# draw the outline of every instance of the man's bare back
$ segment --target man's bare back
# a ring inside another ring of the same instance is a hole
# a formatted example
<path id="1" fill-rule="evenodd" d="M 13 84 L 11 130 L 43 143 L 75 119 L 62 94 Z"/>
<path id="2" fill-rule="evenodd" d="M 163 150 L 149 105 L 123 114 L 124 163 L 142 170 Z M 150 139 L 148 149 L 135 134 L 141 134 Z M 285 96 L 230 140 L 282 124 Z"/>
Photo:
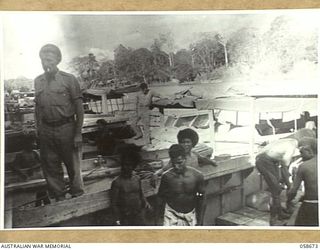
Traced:
<path id="1" fill-rule="evenodd" d="M 318 200 L 318 196 L 317 165 L 317 157 L 313 157 L 313 158 L 309 160 L 302 163 L 299 167 L 292 189 L 289 191 L 288 196 L 288 200 L 292 200 L 295 196 L 300 186 L 302 181 L 304 181 L 305 190 L 304 199 L 307 200 Z"/>
<path id="2" fill-rule="evenodd" d="M 288 167 L 291 161 L 293 156 L 298 155 L 298 141 L 294 139 L 291 139 L 287 138 L 289 139 L 280 139 L 276 141 L 272 142 L 263 148 L 259 153 L 260 154 L 264 153 L 265 154 L 276 161 L 279 161 L 283 166 L 284 164 L 287 168 Z"/>

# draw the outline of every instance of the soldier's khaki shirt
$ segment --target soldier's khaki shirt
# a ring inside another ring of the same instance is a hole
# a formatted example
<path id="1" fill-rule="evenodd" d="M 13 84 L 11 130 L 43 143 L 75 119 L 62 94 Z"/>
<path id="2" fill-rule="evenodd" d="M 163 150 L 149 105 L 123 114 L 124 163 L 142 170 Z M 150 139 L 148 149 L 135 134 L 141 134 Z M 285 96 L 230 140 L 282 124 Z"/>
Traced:
<path id="1" fill-rule="evenodd" d="M 71 74 L 62 71 L 58 71 L 53 79 L 49 83 L 44 74 L 37 77 L 34 82 L 35 90 L 35 102 L 40 114 L 40 119 L 48 122 L 52 122 L 59 121 L 64 118 L 70 117 L 74 115 L 76 110 L 75 109 L 74 101 L 82 97 L 79 84 L 76 78 Z"/>

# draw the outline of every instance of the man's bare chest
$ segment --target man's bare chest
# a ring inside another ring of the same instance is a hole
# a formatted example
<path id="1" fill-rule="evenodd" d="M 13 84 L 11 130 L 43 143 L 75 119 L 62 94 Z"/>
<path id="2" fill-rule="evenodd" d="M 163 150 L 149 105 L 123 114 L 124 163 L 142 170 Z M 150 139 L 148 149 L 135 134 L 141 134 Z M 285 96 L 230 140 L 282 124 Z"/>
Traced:
<path id="1" fill-rule="evenodd" d="M 177 176 L 170 178 L 169 186 L 170 190 L 174 193 L 191 193 L 195 192 L 197 185 L 197 179 L 192 175 L 177 175 Z"/>

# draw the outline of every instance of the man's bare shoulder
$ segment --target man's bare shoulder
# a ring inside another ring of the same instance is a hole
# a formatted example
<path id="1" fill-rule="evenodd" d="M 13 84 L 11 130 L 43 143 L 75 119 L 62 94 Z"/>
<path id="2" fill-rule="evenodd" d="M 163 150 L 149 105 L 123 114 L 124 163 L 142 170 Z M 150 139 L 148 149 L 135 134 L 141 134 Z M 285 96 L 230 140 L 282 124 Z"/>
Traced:
<path id="1" fill-rule="evenodd" d="M 299 167 L 301 170 L 302 171 L 308 171 L 313 167 L 317 167 L 317 157 L 313 157 L 312 159 L 302 162 Z"/>
<path id="2" fill-rule="evenodd" d="M 298 143 L 296 139 L 288 138 L 284 138 L 286 139 L 279 139 L 268 144 L 264 147 L 261 149 L 259 153 L 269 152 L 274 151 L 283 151 L 281 150 L 285 151 L 289 149 L 290 148 L 292 149 L 297 147 Z"/>
<path id="3" fill-rule="evenodd" d="M 293 138 L 281 138 L 283 139 L 279 139 L 274 141 L 269 144 L 269 145 L 273 146 L 271 145 L 291 145 L 296 146 L 297 142 L 297 140 Z"/>
<path id="4" fill-rule="evenodd" d="M 173 168 L 172 167 L 168 169 L 164 172 L 163 171 L 162 178 L 166 178 L 170 176 L 175 176 L 176 175 Z"/>
<path id="5" fill-rule="evenodd" d="M 204 176 L 202 172 L 195 168 L 191 167 L 187 167 L 187 169 L 189 172 L 191 174 L 197 178 L 197 179 L 202 180 L 204 179 Z"/>
<path id="6" fill-rule="evenodd" d="M 190 166 L 187 166 L 187 170 L 197 175 L 203 175 L 202 172 L 195 168 Z"/>

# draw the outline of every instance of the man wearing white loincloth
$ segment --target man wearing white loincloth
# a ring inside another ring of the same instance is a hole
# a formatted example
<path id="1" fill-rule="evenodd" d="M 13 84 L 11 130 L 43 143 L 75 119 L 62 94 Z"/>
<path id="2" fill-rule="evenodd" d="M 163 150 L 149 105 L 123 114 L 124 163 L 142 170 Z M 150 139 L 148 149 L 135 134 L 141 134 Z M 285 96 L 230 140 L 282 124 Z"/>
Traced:
<path id="1" fill-rule="evenodd" d="M 203 221 L 205 193 L 205 186 L 203 174 L 195 169 L 186 165 L 186 153 L 184 149 L 181 145 L 175 144 L 169 148 L 169 154 L 173 168 L 170 169 L 163 173 L 158 193 L 158 198 L 157 223 L 159 226 L 159 223 L 163 217 L 163 226 L 191 226 L 202 225 Z"/>

